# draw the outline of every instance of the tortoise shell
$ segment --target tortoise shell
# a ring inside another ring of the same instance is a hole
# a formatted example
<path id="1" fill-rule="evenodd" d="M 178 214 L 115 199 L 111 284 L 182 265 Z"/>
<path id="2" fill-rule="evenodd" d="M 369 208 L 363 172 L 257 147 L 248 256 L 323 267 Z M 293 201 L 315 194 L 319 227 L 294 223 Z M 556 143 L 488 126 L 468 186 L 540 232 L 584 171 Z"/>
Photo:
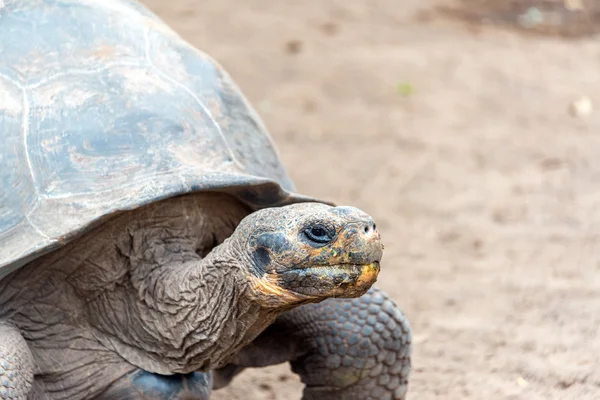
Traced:
<path id="1" fill-rule="evenodd" d="M 317 200 L 297 193 L 262 122 L 226 71 L 210 57 L 190 45 L 145 7 L 130 0 L 6 0 L 0 3 L 0 169 L 0 278 L 37 257 L 66 243 L 112 215 L 170 197 L 198 191 L 218 191 L 230 193 L 254 209 Z"/>

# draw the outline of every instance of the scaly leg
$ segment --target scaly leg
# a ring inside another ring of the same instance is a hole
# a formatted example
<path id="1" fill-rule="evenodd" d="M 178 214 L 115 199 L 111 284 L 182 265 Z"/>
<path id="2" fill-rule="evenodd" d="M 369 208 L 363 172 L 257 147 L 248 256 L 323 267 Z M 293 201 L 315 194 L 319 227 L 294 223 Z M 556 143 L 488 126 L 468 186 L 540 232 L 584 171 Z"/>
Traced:
<path id="1" fill-rule="evenodd" d="M 0 399 L 22 400 L 26 399 L 31 389 L 33 381 L 33 359 L 29 347 L 17 328 L 6 322 L 0 321 Z"/>
<path id="2" fill-rule="evenodd" d="M 405 400 L 410 370 L 411 342 L 411 331 L 407 319 L 390 298 L 379 289 L 373 288 L 367 294 L 355 299 L 329 299 L 317 304 L 304 305 L 284 314 L 233 360 L 231 364 L 215 372 L 215 388 L 223 387 L 245 367 L 260 367 L 290 361 L 293 371 L 299 374 L 305 386 L 303 400 Z"/>

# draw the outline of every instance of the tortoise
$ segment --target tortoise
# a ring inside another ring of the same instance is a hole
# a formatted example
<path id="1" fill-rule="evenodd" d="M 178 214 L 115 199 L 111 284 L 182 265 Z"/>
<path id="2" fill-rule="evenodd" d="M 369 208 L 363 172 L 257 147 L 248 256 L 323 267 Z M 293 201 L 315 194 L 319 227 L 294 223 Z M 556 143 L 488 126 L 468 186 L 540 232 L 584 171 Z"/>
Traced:
<path id="1" fill-rule="evenodd" d="M 214 59 L 187 43 L 146 7 L 130 0 L 6 0 L 0 3 L 0 127 L 3 143 L 0 152 L 0 393 L 1 399 L 208 399 L 212 391 L 228 385 L 243 369 L 289 362 L 304 384 L 303 399 L 405 399 L 410 368 L 411 332 L 407 318 L 387 294 L 374 285 L 379 273 L 383 245 L 373 219 L 363 211 L 298 193 L 263 123 L 226 71 Z"/>

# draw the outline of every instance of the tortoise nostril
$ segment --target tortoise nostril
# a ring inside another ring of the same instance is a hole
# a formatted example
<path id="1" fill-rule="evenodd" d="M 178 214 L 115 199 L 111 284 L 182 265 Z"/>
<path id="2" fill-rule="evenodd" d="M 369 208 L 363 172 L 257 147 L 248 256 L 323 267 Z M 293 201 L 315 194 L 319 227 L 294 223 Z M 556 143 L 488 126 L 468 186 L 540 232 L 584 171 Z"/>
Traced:
<path id="1" fill-rule="evenodd" d="M 368 233 L 372 231 L 376 231 L 376 225 L 373 223 L 369 223 L 365 225 L 364 230 L 365 233 Z"/>

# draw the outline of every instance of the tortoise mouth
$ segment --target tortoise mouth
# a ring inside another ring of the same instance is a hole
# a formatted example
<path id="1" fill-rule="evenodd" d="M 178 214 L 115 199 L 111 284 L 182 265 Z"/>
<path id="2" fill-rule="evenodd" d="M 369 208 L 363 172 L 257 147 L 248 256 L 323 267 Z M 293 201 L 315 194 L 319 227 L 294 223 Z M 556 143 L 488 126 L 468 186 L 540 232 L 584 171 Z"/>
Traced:
<path id="1" fill-rule="evenodd" d="M 380 269 L 380 263 L 376 261 L 364 264 L 346 263 L 327 265 L 321 265 L 302 267 L 295 270 L 296 271 L 302 271 L 318 273 L 324 273 L 325 276 L 334 276 L 346 274 L 349 272 L 359 272 L 359 274 L 369 273 L 370 274 L 375 273 L 376 276 Z"/>
<path id="2" fill-rule="evenodd" d="M 313 297 L 357 297 L 365 293 L 376 282 L 380 269 L 380 263 L 376 261 L 365 264 L 343 264 L 311 266 L 287 271 L 277 274 L 277 285 L 291 291 Z"/>
<path id="3" fill-rule="evenodd" d="M 352 298 L 359 297 L 366 293 L 376 281 L 380 270 L 380 263 L 376 261 L 371 263 L 361 264 L 342 264 L 313 266 L 276 273 L 267 273 L 260 277 L 248 275 L 252 286 L 253 298 L 266 308 L 284 308 L 310 302 L 332 298 Z"/>

